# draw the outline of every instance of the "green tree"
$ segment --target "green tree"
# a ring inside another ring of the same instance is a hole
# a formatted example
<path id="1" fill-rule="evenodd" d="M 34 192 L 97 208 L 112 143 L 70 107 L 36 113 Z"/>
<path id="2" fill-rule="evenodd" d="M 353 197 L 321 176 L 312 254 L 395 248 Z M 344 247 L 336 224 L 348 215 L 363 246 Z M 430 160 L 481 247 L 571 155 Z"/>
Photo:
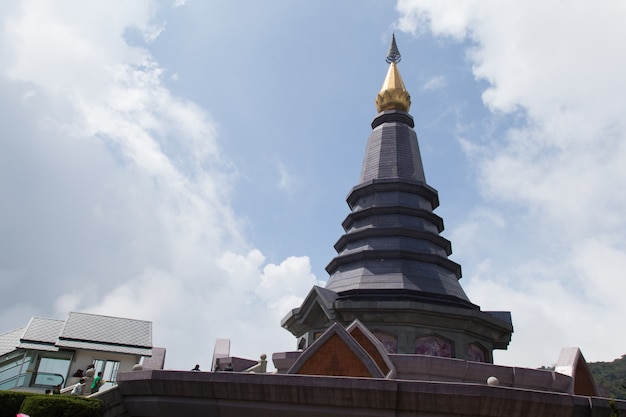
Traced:
<path id="1" fill-rule="evenodd" d="M 621 357 L 611 362 L 593 362 L 588 364 L 592 374 L 600 391 L 601 395 L 608 397 L 626 400 L 626 354 Z"/>

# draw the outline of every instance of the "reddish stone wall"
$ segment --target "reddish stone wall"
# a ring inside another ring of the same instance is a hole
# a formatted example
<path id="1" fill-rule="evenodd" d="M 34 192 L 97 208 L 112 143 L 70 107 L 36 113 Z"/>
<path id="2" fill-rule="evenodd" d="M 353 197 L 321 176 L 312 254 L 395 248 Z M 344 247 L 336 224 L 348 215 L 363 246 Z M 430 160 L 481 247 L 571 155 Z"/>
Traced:
<path id="1" fill-rule="evenodd" d="M 373 377 L 361 360 L 349 348 L 338 335 L 334 334 L 307 360 L 297 373 L 305 375 L 347 376 L 354 377 Z"/>

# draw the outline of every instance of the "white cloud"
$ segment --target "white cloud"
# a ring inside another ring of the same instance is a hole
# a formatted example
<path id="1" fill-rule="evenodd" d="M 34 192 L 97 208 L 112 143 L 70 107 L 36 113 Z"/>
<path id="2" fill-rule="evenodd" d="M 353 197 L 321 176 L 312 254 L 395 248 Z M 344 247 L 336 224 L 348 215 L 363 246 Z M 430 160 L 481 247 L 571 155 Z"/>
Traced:
<path id="1" fill-rule="evenodd" d="M 278 188 L 283 191 L 287 191 L 287 192 L 291 191 L 296 184 L 297 180 L 293 173 L 289 169 L 283 162 L 278 162 L 279 177 Z"/>
<path id="2" fill-rule="evenodd" d="M 457 2 L 452 6 L 433 0 L 429 1 L 399 0 L 396 6 L 402 15 L 398 23 L 399 29 L 415 34 L 424 33 L 430 29 L 436 34 L 444 33 L 457 39 L 463 39 L 467 34 L 469 21 L 467 20 L 471 17 L 470 10 L 476 5 L 471 2 Z"/>
<path id="3" fill-rule="evenodd" d="M 429 78 L 422 86 L 422 90 L 428 91 L 433 90 L 439 90 L 445 87 L 446 85 L 446 80 L 444 76 L 440 75 Z"/>
<path id="4" fill-rule="evenodd" d="M 620 2 L 605 2 L 601 7 L 582 2 L 565 5 L 558 1 L 498 2 L 472 1 L 449 2 L 402 0 L 397 3 L 402 16 L 398 24 L 404 30 L 417 34 L 429 30 L 437 36 L 469 41 L 468 55 L 475 77 L 489 83 L 481 98 L 496 118 L 503 113 L 521 114 L 523 122 L 508 129 L 499 139 L 463 138 L 464 148 L 478 170 L 479 184 L 491 210 L 504 220 L 506 225 L 502 233 L 489 233 L 491 219 L 474 215 L 452 235 L 462 237 L 476 236 L 476 245 L 484 251 L 481 257 L 475 249 L 466 259 L 481 267 L 464 264 L 464 271 L 473 271 L 463 282 L 473 300 L 486 309 L 500 308 L 512 310 L 516 330 L 508 353 L 499 354 L 495 358 L 510 364 L 537 366 L 556 360 L 560 346 L 579 345 L 590 360 L 611 360 L 622 355 L 626 337 L 613 331 L 625 324 L 617 294 L 624 293 L 619 273 L 626 257 L 626 222 L 622 214 L 626 208 L 626 199 L 621 191 L 626 185 L 626 116 L 623 111 L 626 106 L 626 57 L 618 53 L 626 33 L 626 7 Z M 583 28 L 595 27 L 593 33 Z M 489 264 L 488 271 L 479 269 Z"/>
<path id="5" fill-rule="evenodd" d="M 158 4 L 151 1 L 124 3 L 66 1 L 51 3 L 39 0 L 27 0 L 4 13 L 0 43 L 0 107 L 8 117 L 0 126 L 0 197 L 5 202 L 0 209 L 0 227 L 3 231 L 0 273 L 10 290 L 0 295 L 2 316 L 6 323 L 24 323 L 33 315 L 64 317 L 68 310 L 87 311 L 154 321 L 155 344 L 168 348 L 167 367 L 186 369 L 196 363 L 208 364 L 216 337 L 233 337 L 233 354 L 248 357 L 294 347 L 295 339 L 278 325 L 287 304 L 304 296 L 314 281 L 308 258 L 288 258 L 278 265 L 268 264 L 259 250 L 249 248 L 241 223 L 230 206 L 230 190 L 235 170 L 219 149 L 215 122 L 197 104 L 173 95 L 162 82 L 163 70 L 146 49 L 130 46 L 123 39 L 128 29 L 137 30 L 152 40 L 161 32 L 152 22 Z M 22 281 L 28 281 L 36 291 L 19 290 Z"/>

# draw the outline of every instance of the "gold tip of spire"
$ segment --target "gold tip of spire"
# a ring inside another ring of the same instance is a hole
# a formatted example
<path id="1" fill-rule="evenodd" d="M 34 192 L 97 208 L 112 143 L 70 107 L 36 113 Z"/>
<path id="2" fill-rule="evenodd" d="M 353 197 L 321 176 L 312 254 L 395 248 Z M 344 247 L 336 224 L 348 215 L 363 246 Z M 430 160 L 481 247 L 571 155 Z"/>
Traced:
<path id="1" fill-rule="evenodd" d="M 397 48 L 394 35 L 392 39 L 390 50 L 386 61 L 391 63 L 382 87 L 376 99 L 376 105 L 378 112 L 389 110 L 400 110 L 408 112 L 411 104 L 410 96 L 405 87 L 401 76 L 396 65 L 400 60 L 400 54 Z"/>
<path id="2" fill-rule="evenodd" d="M 410 96 L 405 87 L 399 72 L 395 63 L 393 61 L 390 65 L 388 72 L 382 87 L 376 98 L 376 103 L 377 111 L 380 112 L 388 110 L 401 110 L 407 112 L 409 111 L 411 103 Z"/>

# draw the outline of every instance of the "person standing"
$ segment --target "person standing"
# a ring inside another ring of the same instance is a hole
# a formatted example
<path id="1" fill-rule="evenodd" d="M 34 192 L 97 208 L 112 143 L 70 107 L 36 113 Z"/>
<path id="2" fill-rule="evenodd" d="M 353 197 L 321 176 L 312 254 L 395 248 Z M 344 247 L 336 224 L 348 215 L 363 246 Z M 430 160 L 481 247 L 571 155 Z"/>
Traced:
<path id="1" fill-rule="evenodd" d="M 76 384 L 72 390 L 71 395 L 74 396 L 82 396 L 83 394 L 85 382 L 85 379 L 81 378 L 78 384 Z"/>
<path id="2" fill-rule="evenodd" d="M 91 390 L 91 394 L 98 392 L 100 388 L 103 383 L 102 374 L 103 376 L 102 372 L 98 372 L 97 376 L 94 379 L 92 383 L 90 388 Z"/>

